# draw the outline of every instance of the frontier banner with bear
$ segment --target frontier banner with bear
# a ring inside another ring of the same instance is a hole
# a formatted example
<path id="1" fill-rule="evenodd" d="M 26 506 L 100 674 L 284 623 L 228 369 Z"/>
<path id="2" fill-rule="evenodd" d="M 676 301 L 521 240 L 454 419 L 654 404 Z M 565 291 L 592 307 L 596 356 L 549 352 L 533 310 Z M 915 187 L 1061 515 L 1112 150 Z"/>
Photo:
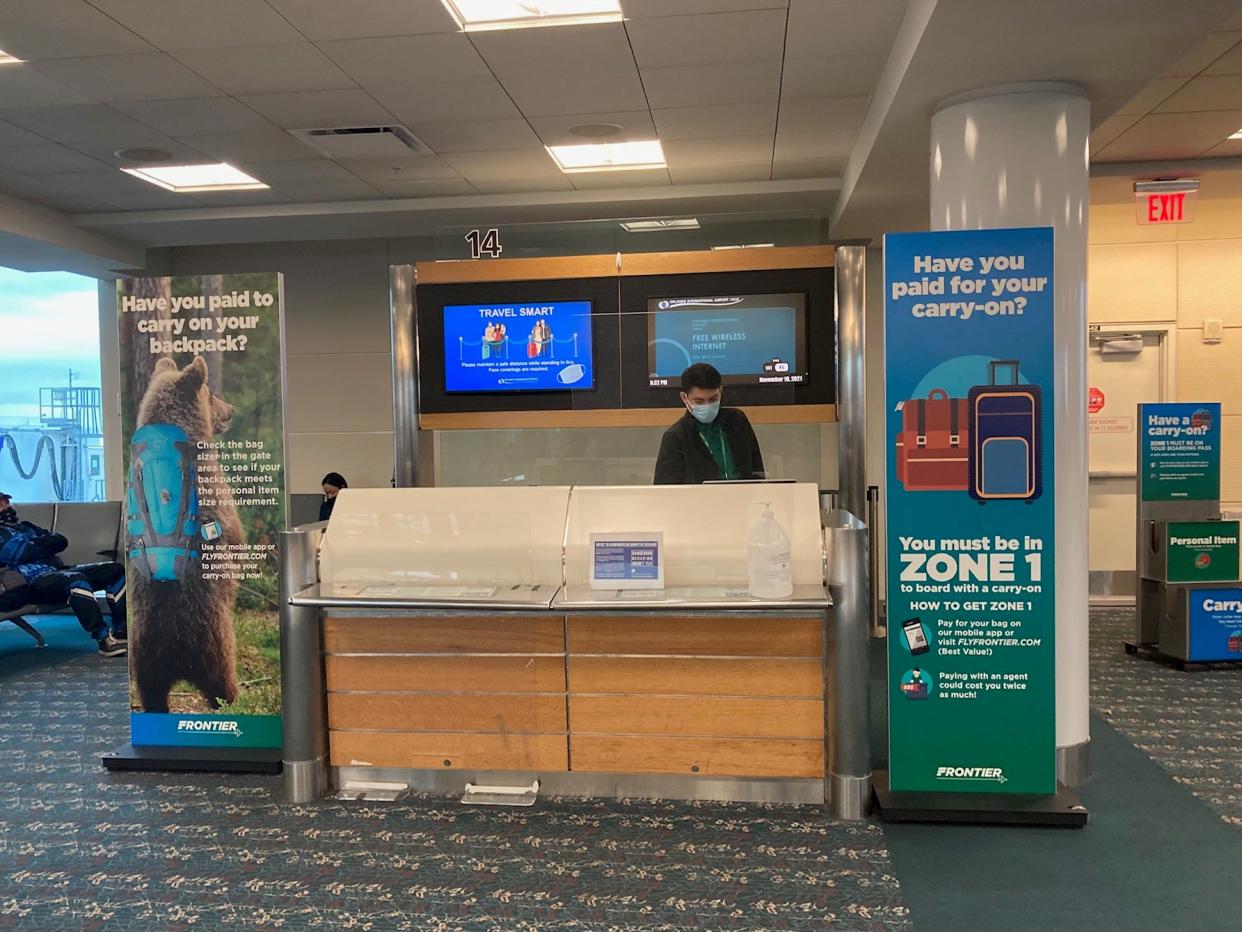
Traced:
<path id="1" fill-rule="evenodd" d="M 119 280 L 117 288 L 126 484 L 124 531 L 130 612 L 129 641 L 131 743 L 136 746 L 190 746 L 220 748 L 279 748 L 281 744 L 277 542 L 286 524 L 282 277 L 274 272 Z"/>

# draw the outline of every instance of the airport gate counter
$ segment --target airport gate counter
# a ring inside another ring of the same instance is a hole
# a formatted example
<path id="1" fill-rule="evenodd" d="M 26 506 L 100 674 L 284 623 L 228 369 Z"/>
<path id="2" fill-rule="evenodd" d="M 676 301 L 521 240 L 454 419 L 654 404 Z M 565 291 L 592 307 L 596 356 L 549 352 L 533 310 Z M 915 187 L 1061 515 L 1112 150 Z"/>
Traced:
<path id="1" fill-rule="evenodd" d="M 422 488 L 342 491 L 327 527 L 286 534 L 282 573 L 286 796 L 300 802 L 335 792 L 462 791 L 467 783 L 522 786 L 539 779 L 543 794 L 808 802 L 825 801 L 827 632 L 832 601 L 825 583 L 825 553 L 817 490 L 812 484 L 760 483 L 653 487 Z M 748 540 L 767 503 L 789 539 L 793 594 L 783 599 L 753 598 L 748 592 Z"/>

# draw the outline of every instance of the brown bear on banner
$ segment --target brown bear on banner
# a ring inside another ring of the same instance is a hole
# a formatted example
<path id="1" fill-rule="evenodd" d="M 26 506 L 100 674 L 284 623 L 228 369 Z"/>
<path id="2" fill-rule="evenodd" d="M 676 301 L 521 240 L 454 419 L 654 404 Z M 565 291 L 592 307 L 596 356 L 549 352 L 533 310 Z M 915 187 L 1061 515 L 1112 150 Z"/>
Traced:
<path id="1" fill-rule="evenodd" d="M 133 566 L 143 558 L 144 540 L 133 529 L 143 525 L 131 516 L 128 552 L 130 556 L 130 669 L 142 711 L 169 712 L 169 690 L 182 678 L 195 686 L 212 709 L 238 697 L 233 611 L 238 584 L 234 579 L 203 579 L 203 559 L 184 559 L 176 573 L 152 573 L 149 566 Z M 197 513 L 193 518 L 191 539 L 204 551 L 243 543 L 242 530 L 230 487 L 216 458 L 201 456 L 214 435 L 226 430 L 233 408 L 209 392 L 207 363 L 199 356 L 184 368 L 179 370 L 172 358 L 161 358 L 155 366 L 138 412 L 136 440 L 147 425 L 157 425 L 163 430 L 184 432 L 186 474 L 197 478 Z M 131 470 L 131 484 L 142 481 L 138 470 Z M 153 493 L 167 499 L 170 493 L 162 488 Z M 142 498 L 131 489 L 130 502 Z"/>

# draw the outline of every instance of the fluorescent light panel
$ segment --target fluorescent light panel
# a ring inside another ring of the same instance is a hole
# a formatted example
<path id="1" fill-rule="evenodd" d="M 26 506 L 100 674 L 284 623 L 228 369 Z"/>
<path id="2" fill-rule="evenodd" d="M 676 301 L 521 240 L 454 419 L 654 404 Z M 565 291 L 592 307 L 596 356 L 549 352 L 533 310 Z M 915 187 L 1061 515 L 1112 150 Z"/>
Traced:
<path id="1" fill-rule="evenodd" d="M 461 29 L 467 32 L 548 26 L 585 24 L 622 21 L 623 17 L 619 0 L 441 0 Z"/>
<path id="2" fill-rule="evenodd" d="M 25 61 L 2 50 L 0 50 L 0 65 L 18 63 L 22 63 Z"/>
<path id="3" fill-rule="evenodd" d="M 137 168 L 122 168 L 124 172 L 168 190 L 180 193 L 238 190 L 267 189 L 268 185 L 225 163 L 212 164 L 156 166 Z"/>
<path id="4" fill-rule="evenodd" d="M 632 233 L 661 231 L 666 230 L 695 230 L 700 229 L 700 224 L 697 218 L 669 219 L 644 220 L 621 222 L 620 226 L 628 232 Z"/>
<path id="5" fill-rule="evenodd" d="M 1242 127 L 1240 129 L 1231 134 L 1227 139 L 1235 140 L 1242 139 Z"/>
<path id="6" fill-rule="evenodd" d="M 770 248 L 776 245 L 773 243 L 754 243 L 750 244 L 718 245 L 711 246 L 712 251 L 758 248 Z"/>
<path id="7" fill-rule="evenodd" d="M 639 141 L 548 146 L 547 150 L 563 172 L 568 173 L 654 169 L 667 167 L 659 140 Z"/>

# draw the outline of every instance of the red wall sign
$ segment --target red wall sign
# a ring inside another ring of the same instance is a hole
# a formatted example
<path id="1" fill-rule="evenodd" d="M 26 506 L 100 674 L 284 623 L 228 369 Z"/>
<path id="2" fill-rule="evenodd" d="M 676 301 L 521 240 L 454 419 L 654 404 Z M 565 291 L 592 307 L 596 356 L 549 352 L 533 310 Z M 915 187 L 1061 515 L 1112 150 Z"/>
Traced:
<path id="1" fill-rule="evenodd" d="M 1142 224 L 1184 223 L 1192 221 L 1195 202 L 1196 190 L 1164 193 L 1157 192 L 1136 194 L 1137 221 Z"/>
<path id="2" fill-rule="evenodd" d="M 1098 388 L 1093 386 L 1088 388 L 1088 412 L 1091 414 L 1097 414 L 1104 408 L 1105 402 L 1105 394 Z"/>

